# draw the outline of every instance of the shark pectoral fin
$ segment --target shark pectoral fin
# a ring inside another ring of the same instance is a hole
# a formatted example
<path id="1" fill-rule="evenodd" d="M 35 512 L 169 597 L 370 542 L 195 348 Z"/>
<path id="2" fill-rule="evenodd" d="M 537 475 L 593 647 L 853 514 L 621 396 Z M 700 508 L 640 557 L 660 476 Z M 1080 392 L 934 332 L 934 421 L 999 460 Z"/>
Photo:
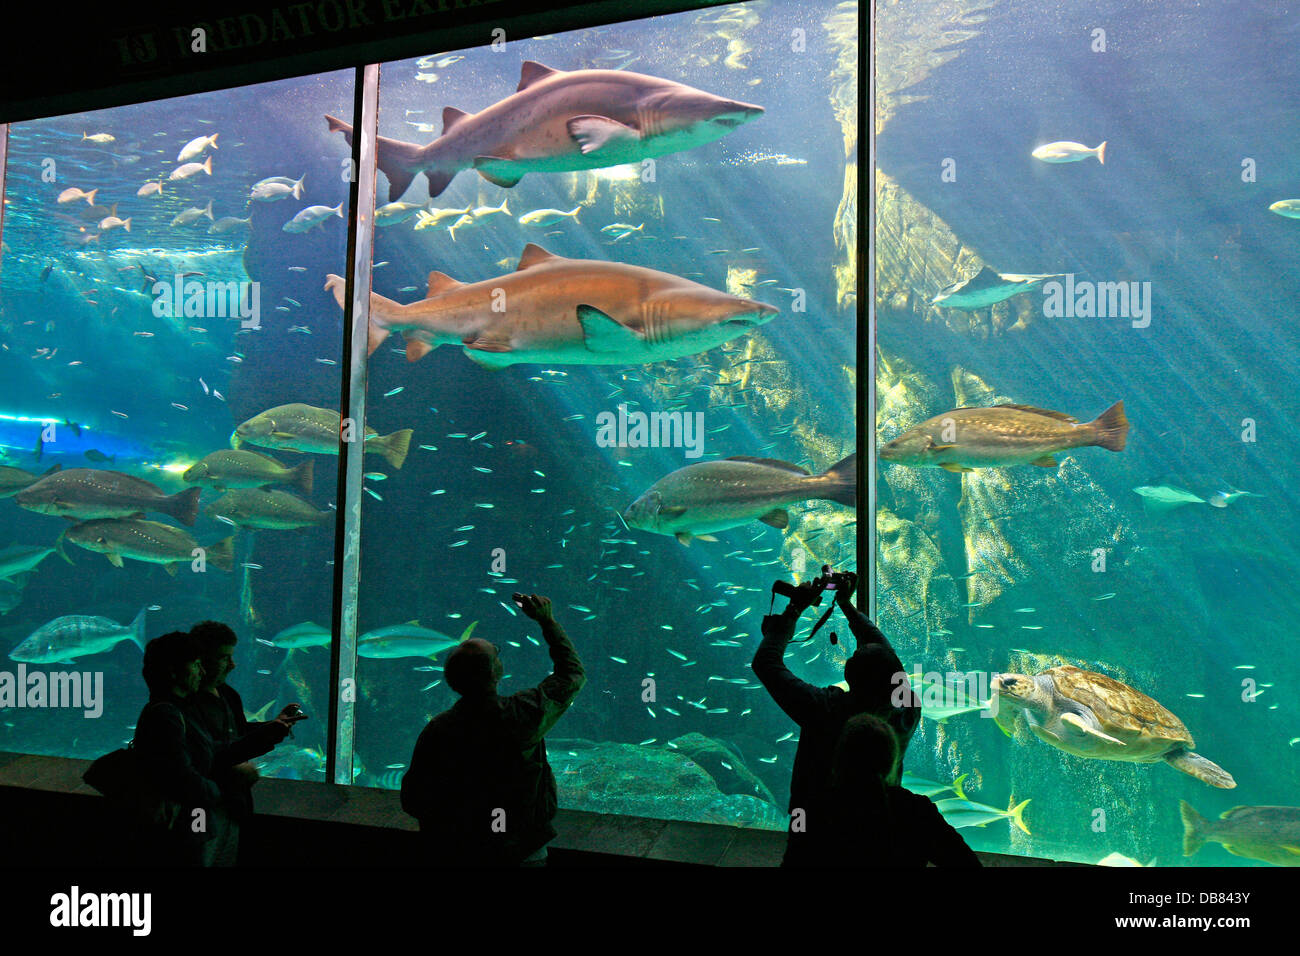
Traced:
<path id="1" fill-rule="evenodd" d="M 961 473 L 972 472 L 974 469 L 949 462 L 951 463 L 944 463 L 939 466 L 945 470 L 955 473 Z"/>
<path id="2" fill-rule="evenodd" d="M 123 560 L 120 554 L 110 552 L 105 555 L 112 565 L 118 568 L 124 567 Z"/>
<path id="3" fill-rule="evenodd" d="M 629 145 L 640 142 L 641 136 L 637 130 L 604 116 L 584 115 L 568 119 L 567 126 L 570 135 L 579 146 L 581 153 L 587 155 L 611 145 Z"/>
<path id="4" fill-rule="evenodd" d="M 1084 733 L 1110 743 L 1126 746 L 1124 742 L 1104 733 L 1088 724 L 1076 714 L 1066 713 L 1061 716 L 1061 722 L 1069 725 Z"/>
<path id="5" fill-rule="evenodd" d="M 779 529 L 784 529 L 788 527 L 789 523 L 789 517 L 787 512 L 783 509 L 775 509 L 770 512 L 760 517 L 759 520 L 764 523 Z"/>
<path id="6" fill-rule="evenodd" d="M 691 533 L 683 531 L 675 534 L 676 539 L 685 547 L 689 547 L 692 537 Z"/>
<path id="7" fill-rule="evenodd" d="M 518 171 L 510 160 L 487 156 L 481 156 L 475 158 L 474 167 L 482 178 L 496 186 L 504 188 L 514 188 L 522 178 L 525 172 Z"/>
<path id="8" fill-rule="evenodd" d="M 576 309 L 578 319 L 583 329 L 586 347 L 591 351 L 601 353 L 615 353 L 641 349 L 643 345 L 641 337 L 615 320 L 611 316 L 592 306 L 579 304 Z"/>
<path id="9" fill-rule="evenodd" d="M 1043 467 L 1056 467 L 1058 463 L 1055 458 L 1050 455 L 1048 455 L 1030 462 L 1033 465 Z"/>

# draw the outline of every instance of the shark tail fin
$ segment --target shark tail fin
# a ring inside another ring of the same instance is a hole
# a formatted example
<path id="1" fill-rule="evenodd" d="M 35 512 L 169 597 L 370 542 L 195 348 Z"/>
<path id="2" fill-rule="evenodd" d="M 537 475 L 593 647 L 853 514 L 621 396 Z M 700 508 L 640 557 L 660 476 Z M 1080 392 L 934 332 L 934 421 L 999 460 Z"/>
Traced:
<path id="1" fill-rule="evenodd" d="M 1205 841 L 1201 831 L 1208 821 L 1197 812 L 1185 801 L 1180 800 L 1180 807 L 1181 817 L 1184 829 L 1183 842 L 1183 852 L 1185 857 L 1189 857 L 1198 851 Z"/>
<path id="2" fill-rule="evenodd" d="M 1094 434 L 1093 444 L 1115 452 L 1121 452 L 1125 447 L 1129 424 L 1124 411 L 1122 400 L 1115 403 L 1090 424 Z"/>
<path id="3" fill-rule="evenodd" d="M 857 488 L 857 455 L 855 451 L 836 464 L 819 478 L 827 485 L 820 497 L 853 507 L 857 504 L 856 492 Z"/>

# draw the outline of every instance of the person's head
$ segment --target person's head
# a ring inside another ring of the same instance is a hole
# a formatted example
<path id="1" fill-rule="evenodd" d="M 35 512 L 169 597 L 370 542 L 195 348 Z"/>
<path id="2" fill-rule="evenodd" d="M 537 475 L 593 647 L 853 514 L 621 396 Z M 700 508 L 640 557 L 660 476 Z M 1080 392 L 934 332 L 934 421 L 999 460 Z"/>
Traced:
<path id="1" fill-rule="evenodd" d="M 504 672 L 496 646 L 481 638 L 471 638 L 458 645 L 448 656 L 444 669 L 444 676 L 450 689 L 462 696 L 482 696 L 493 693 Z"/>
<path id="2" fill-rule="evenodd" d="M 197 643 L 201 653 L 205 677 L 202 689 L 208 690 L 223 683 L 235 666 L 233 658 L 237 637 L 233 629 L 221 622 L 207 620 L 194 625 L 189 632 Z"/>
<path id="3" fill-rule="evenodd" d="M 832 766 L 832 778 L 835 786 L 857 788 L 866 783 L 890 783 L 898 776 L 901 755 L 897 738 L 891 727 L 880 718 L 867 714 L 858 714 L 846 722 L 837 741 Z"/>
<path id="4" fill-rule="evenodd" d="M 200 649 L 196 641 L 186 632 L 175 631 L 163 635 L 148 642 L 144 652 L 142 674 L 153 698 L 170 694 L 187 698 L 198 691 L 204 675 Z"/>
<path id="5" fill-rule="evenodd" d="M 900 670 L 897 656 L 891 651 L 878 645 L 868 645 L 857 649 L 845 663 L 845 680 L 854 696 L 869 697 L 874 701 L 885 701 L 891 698 L 896 688 L 907 685 L 906 678 Z"/>

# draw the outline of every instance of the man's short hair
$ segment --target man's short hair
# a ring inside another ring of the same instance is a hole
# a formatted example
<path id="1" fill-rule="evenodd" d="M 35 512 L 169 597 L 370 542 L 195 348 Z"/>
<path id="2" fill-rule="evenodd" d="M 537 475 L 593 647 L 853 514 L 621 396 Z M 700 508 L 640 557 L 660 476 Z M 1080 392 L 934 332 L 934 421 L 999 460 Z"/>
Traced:
<path id="1" fill-rule="evenodd" d="M 496 679 L 491 652 L 479 644 L 471 641 L 459 645 L 449 654 L 444 667 L 444 676 L 449 687 L 458 694 L 462 695 L 480 693 L 492 689 Z"/>
<path id="2" fill-rule="evenodd" d="M 189 633 L 197 642 L 204 656 L 215 656 L 217 649 L 224 646 L 237 644 L 238 639 L 234 630 L 224 623 L 211 620 L 206 620 L 196 624 L 190 629 Z"/>

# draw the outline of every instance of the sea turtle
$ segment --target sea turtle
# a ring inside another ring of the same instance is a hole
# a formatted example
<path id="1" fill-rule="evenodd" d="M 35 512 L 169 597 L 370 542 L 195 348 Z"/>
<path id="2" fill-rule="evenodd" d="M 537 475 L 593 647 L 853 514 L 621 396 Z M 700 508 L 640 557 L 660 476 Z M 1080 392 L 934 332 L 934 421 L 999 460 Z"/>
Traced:
<path id="1" fill-rule="evenodd" d="M 1010 735 L 1017 711 L 1023 712 L 1031 731 L 1052 746 L 1077 756 L 1148 763 L 1162 760 L 1209 785 L 1224 789 L 1235 788 L 1235 780 L 1219 766 L 1192 751 L 1194 740 L 1182 722 L 1158 702 L 1127 685 L 1106 676 L 1065 664 L 1033 676 L 1004 673 L 994 677 L 992 711 L 999 726 Z"/>

